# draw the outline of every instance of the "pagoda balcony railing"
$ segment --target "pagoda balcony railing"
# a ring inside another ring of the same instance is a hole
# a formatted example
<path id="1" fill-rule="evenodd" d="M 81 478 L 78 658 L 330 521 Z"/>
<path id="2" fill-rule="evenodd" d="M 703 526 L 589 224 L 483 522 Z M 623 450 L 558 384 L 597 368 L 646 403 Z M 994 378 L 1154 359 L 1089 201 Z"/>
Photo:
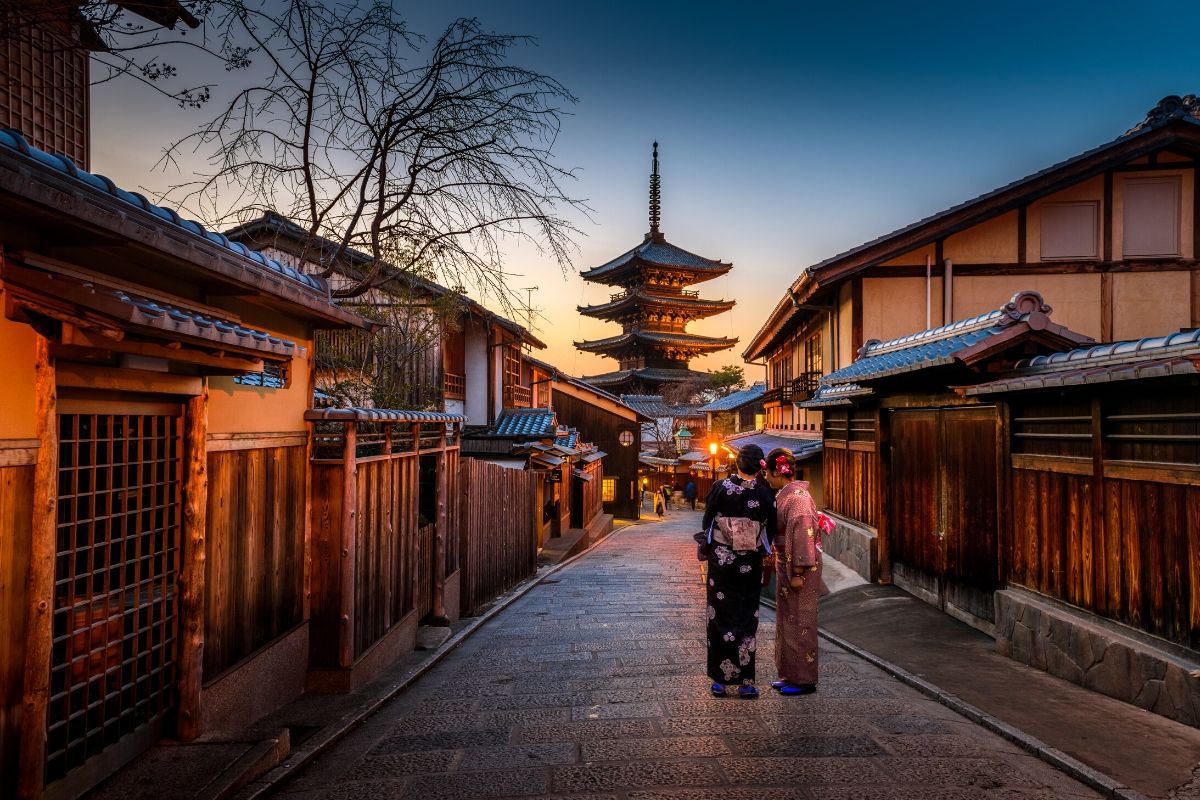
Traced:
<path id="1" fill-rule="evenodd" d="M 465 386 L 466 380 L 464 375 L 447 372 L 444 375 L 444 394 L 447 399 L 465 399 Z"/>
<path id="2" fill-rule="evenodd" d="M 698 290 L 673 290 L 660 287 L 642 287 L 640 291 L 647 291 L 650 293 L 670 297 L 681 297 L 697 299 L 701 296 Z M 610 294 L 610 302 L 616 302 L 630 296 L 635 290 Z"/>
<path id="3" fill-rule="evenodd" d="M 532 388 L 516 384 L 509 384 L 504 386 L 503 395 L 503 405 L 507 408 L 527 408 L 532 407 Z"/>

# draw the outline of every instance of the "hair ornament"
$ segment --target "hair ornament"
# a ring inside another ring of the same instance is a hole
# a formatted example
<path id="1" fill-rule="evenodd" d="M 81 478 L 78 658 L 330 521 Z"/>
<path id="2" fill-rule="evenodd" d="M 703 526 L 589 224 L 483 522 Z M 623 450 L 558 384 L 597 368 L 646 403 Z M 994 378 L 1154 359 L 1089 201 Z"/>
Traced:
<path id="1" fill-rule="evenodd" d="M 759 463 L 762 468 L 766 468 L 767 467 L 767 463 L 765 459 L 761 459 L 760 458 Z"/>

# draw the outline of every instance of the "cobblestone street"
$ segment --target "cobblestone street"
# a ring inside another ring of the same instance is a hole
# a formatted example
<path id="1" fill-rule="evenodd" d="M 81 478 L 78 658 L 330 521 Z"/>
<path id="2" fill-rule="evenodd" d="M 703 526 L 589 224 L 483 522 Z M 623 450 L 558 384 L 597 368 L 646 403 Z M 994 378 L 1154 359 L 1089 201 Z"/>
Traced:
<path id="1" fill-rule="evenodd" d="M 764 607 L 759 631 L 758 672 L 764 695 L 757 701 L 712 698 L 704 674 L 704 594 L 690 534 L 699 527 L 699 514 L 677 511 L 663 521 L 627 528 L 553 575 L 491 621 L 416 684 L 280 791 L 289 800 L 397 798 L 549 797 L 702 800 L 900 798 L 931 800 L 955 798 L 1070 798 L 1099 796 L 1011 744 L 924 697 L 851 654 L 823 642 L 819 693 L 785 699 L 770 691 L 774 629 L 771 613 Z"/>

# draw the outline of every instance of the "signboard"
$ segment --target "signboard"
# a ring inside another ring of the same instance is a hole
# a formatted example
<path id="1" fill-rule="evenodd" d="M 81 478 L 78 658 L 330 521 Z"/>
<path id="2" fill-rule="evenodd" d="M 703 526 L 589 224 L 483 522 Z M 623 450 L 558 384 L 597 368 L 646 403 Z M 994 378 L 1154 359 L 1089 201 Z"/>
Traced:
<path id="1" fill-rule="evenodd" d="M 547 475 L 547 481 L 550 483 L 562 483 L 562 469 L 554 469 L 556 470 L 549 471 Z"/>

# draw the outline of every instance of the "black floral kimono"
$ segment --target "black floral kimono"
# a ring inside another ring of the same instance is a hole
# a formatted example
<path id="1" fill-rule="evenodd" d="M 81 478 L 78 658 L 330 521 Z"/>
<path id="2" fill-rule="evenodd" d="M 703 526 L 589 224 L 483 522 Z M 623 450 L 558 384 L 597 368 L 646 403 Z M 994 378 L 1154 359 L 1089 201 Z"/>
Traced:
<path id="1" fill-rule="evenodd" d="M 754 683 L 755 657 L 764 548 L 761 543 L 757 550 L 738 552 L 714 540 L 708 545 L 707 616 L 707 633 L 708 645 L 707 674 L 714 683 L 735 685 Z M 734 476 L 713 484 L 707 498 L 703 522 L 705 531 L 714 530 L 717 515 L 750 518 L 763 524 L 766 542 L 774 538 L 776 527 L 774 492 L 764 483 Z"/>

